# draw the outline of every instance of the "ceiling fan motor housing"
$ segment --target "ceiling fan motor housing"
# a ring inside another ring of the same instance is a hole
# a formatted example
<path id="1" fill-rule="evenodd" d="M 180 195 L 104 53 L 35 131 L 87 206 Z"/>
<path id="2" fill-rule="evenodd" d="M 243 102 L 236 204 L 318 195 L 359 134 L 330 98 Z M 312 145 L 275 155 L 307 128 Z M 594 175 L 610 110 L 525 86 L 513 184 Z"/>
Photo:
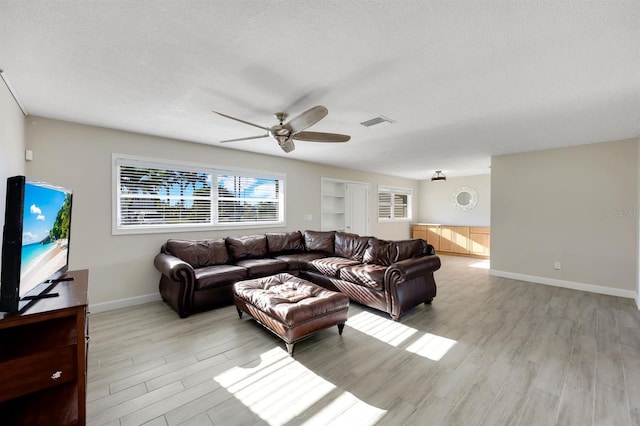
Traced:
<path id="1" fill-rule="evenodd" d="M 284 112 L 278 112 L 274 114 L 275 118 L 280 122 L 280 125 L 283 125 L 285 120 L 289 117 L 289 114 Z"/>

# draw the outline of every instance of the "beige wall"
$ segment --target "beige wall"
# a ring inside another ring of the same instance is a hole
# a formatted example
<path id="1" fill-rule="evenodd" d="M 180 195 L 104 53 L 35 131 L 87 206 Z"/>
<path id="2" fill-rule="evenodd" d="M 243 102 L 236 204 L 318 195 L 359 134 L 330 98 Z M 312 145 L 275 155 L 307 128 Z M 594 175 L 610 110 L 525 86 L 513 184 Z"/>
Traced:
<path id="1" fill-rule="evenodd" d="M 638 239 L 638 256 L 636 262 L 637 266 L 636 281 L 636 305 L 640 310 L 640 215 L 638 218 L 638 231 L 636 235 Z M 637 139 L 637 151 L 638 155 L 637 159 L 638 171 L 637 189 L 638 199 L 638 203 L 635 208 L 640 212 L 640 135 Z"/>
<path id="2" fill-rule="evenodd" d="M 508 273 L 537 278 L 537 282 L 562 285 L 584 284 L 581 288 L 629 297 L 634 297 L 637 288 L 638 229 L 638 139 L 626 140 L 534 152 L 493 157 L 491 184 L 491 225 L 492 229 L 491 268 L 494 274 Z M 554 261 L 561 261 L 561 270 L 554 270 Z"/>
<path id="3" fill-rule="evenodd" d="M 20 109 L 2 79 L 0 77 L 0 227 L 4 220 L 6 189 L 6 178 L 12 176 L 25 174 L 25 168 L 24 153 L 25 147 L 24 124 L 24 117 Z"/>
<path id="4" fill-rule="evenodd" d="M 153 266 L 153 258 L 163 242 L 172 237 L 183 238 L 223 237 L 229 235 L 243 235 L 268 231 L 320 229 L 320 184 L 322 176 L 371 183 L 372 234 L 386 239 L 408 238 L 410 234 L 409 223 L 378 223 L 376 212 L 377 199 L 375 195 L 378 184 L 408 187 L 417 193 L 418 181 L 325 166 L 278 157 L 255 154 L 234 150 L 94 127 L 35 117 L 30 117 L 26 129 L 27 146 L 34 152 L 34 160 L 27 164 L 27 174 L 74 190 L 74 199 L 70 255 L 71 269 L 89 268 L 90 272 L 90 304 L 97 304 L 150 295 L 157 295 L 158 273 Z M 287 227 L 283 228 L 112 236 L 111 231 L 112 193 L 112 153 L 142 156 L 156 158 L 286 173 L 287 177 Z M 312 221 L 303 220 L 308 213 L 312 215 Z M 415 203 L 413 215 L 417 216 L 417 203 Z"/>
<path id="5" fill-rule="evenodd" d="M 432 182 L 428 180 L 419 181 L 419 222 L 449 225 L 484 226 L 490 226 L 491 192 L 491 174 L 483 175 L 448 178 L 443 182 Z M 474 189 L 478 195 L 478 202 L 475 208 L 468 211 L 462 211 L 456 208 L 452 201 L 452 194 L 461 186 L 468 186 Z"/>

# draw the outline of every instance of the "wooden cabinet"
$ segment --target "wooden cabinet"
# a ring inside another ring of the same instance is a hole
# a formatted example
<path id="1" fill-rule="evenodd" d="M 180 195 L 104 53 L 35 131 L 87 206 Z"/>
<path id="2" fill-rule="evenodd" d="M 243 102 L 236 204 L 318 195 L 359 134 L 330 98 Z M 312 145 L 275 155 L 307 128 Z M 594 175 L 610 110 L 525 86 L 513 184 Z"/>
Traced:
<path id="1" fill-rule="evenodd" d="M 448 253 L 477 256 L 482 257 L 489 257 L 490 253 L 490 227 L 484 227 L 454 226 L 427 224 L 412 224 L 412 234 L 413 238 L 421 238 L 426 240 L 429 244 L 433 245 L 436 251 L 442 253 Z"/>
<path id="2" fill-rule="evenodd" d="M 87 302 L 88 270 L 68 272 L 75 280 L 58 283 L 51 292 L 60 296 L 38 300 L 23 312 L 15 315 L 0 314 L 0 419 L 2 424 L 19 425 L 53 424 L 58 425 L 84 425 L 86 421 L 86 375 L 87 333 Z"/>
<path id="3" fill-rule="evenodd" d="M 439 243 L 440 251 L 445 252 L 454 252 L 453 245 L 453 231 L 452 227 L 442 226 L 439 229 Z"/>
<path id="4" fill-rule="evenodd" d="M 471 254 L 482 256 L 490 256 L 490 228 L 486 227 L 470 227 L 470 234 L 469 238 L 470 244 L 469 250 Z"/>
<path id="5" fill-rule="evenodd" d="M 412 238 L 417 239 L 423 239 L 428 242 L 428 236 L 427 225 L 413 225 L 412 228 Z"/>
<path id="6" fill-rule="evenodd" d="M 412 238 L 417 239 L 424 239 L 427 243 L 432 245 L 436 251 L 440 250 L 440 226 L 436 225 L 414 224 L 412 227 Z"/>
<path id="7" fill-rule="evenodd" d="M 433 246 L 436 251 L 442 250 L 441 249 L 440 244 L 440 226 L 436 225 L 428 225 L 427 228 L 427 242 Z"/>
<path id="8" fill-rule="evenodd" d="M 457 226 L 446 227 L 450 228 L 450 232 L 452 244 L 452 250 L 454 253 L 465 254 L 469 254 L 469 227 Z"/>

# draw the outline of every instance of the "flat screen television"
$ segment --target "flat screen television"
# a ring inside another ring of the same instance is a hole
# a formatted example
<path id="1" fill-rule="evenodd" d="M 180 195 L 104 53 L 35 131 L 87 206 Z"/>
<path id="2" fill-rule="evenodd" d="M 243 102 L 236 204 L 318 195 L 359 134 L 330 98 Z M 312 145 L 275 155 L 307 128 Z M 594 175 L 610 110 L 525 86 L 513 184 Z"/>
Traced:
<path id="1" fill-rule="evenodd" d="M 13 313 L 22 311 L 31 303 L 40 298 L 54 295 L 49 293 L 68 269 L 70 233 L 71 227 L 72 194 L 71 190 L 21 176 L 7 178 L 5 217 L 3 232 L 0 283 L 0 311 Z"/>

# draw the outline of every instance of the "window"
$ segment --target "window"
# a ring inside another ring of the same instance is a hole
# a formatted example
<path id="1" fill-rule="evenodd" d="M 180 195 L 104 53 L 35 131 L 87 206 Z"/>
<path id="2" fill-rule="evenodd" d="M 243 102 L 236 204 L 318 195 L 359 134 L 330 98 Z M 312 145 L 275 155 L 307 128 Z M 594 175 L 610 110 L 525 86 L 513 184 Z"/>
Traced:
<path id="1" fill-rule="evenodd" d="M 284 176 L 280 175 L 242 170 L 228 170 L 215 168 L 210 166 L 142 159 L 114 155 L 114 234 L 123 233 L 158 232 L 207 229 L 221 227 L 284 226 Z"/>
<path id="2" fill-rule="evenodd" d="M 411 220 L 411 206 L 412 190 L 407 188 L 398 188 L 382 186 L 378 186 L 378 217 L 379 221 L 406 221 Z"/>

